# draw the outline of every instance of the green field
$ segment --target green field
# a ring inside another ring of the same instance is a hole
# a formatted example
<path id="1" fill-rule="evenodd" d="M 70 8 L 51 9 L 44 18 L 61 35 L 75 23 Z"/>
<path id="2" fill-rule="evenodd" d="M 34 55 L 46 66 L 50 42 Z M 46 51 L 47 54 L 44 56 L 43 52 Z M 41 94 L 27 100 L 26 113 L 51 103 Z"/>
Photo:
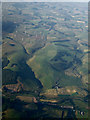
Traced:
<path id="1" fill-rule="evenodd" d="M 3 3 L 3 7 L 2 12 L 3 15 L 2 20 L 2 33 L 3 31 L 2 38 L 3 38 L 2 45 L 2 68 L 3 82 L 2 80 L 3 86 L 3 119 L 14 118 L 20 118 L 29 116 L 30 119 L 35 118 L 35 119 L 42 118 L 40 119 L 47 118 L 71 118 L 75 119 L 82 118 L 86 118 L 88 113 L 88 54 L 89 50 L 88 49 L 88 21 L 87 14 L 88 8 L 87 3 L 83 4 L 83 3 L 78 4 L 76 3 L 44 3 Z M 16 106 L 14 105 L 14 101 L 16 101 Z M 10 101 L 11 105 L 7 103 Z"/>

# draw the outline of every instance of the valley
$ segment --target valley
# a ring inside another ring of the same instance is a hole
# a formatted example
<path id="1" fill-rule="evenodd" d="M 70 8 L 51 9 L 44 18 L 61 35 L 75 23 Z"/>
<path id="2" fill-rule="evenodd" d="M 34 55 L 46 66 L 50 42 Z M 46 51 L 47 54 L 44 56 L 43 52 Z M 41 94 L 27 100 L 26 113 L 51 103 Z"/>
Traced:
<path id="1" fill-rule="evenodd" d="M 38 118 L 42 119 L 46 118 L 47 119 L 71 118 L 75 119 L 82 118 L 87 118 L 88 114 L 88 91 L 89 93 L 88 86 L 88 55 L 89 51 L 88 46 L 88 7 L 87 3 L 80 3 L 82 4 L 74 3 L 48 3 L 43 2 L 39 3 L 18 3 L 3 3 L 2 18 L 3 19 L 2 26 L 2 39 L 3 37 L 2 46 L 2 63 L 3 73 L 2 71 L 3 78 L 2 82 L 3 90 L 3 119 L 15 117 L 19 119 L 21 117 L 25 118 L 29 117 L 30 118 L 38 119 Z M 16 103 L 16 106 L 13 104 Z M 10 102 L 10 104 L 7 103 Z"/>

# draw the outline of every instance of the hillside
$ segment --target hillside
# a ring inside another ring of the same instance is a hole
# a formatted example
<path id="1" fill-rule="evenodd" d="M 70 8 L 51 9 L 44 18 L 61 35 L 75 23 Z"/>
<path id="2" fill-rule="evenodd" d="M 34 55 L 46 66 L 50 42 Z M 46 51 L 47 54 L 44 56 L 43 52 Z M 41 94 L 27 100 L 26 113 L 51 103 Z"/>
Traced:
<path id="1" fill-rule="evenodd" d="M 3 34 L 2 35 L 3 40 L 2 45 L 2 51 L 3 59 L 2 57 L 3 79 L 3 92 L 4 106 L 3 110 L 5 118 L 8 118 L 21 109 L 19 115 L 17 113 L 17 117 L 21 117 L 24 111 L 28 111 L 22 116 L 25 117 L 30 114 L 30 118 L 40 118 L 38 117 L 45 118 L 86 118 L 88 111 L 88 55 L 89 51 L 88 46 L 88 20 L 87 16 L 88 14 L 87 7 L 87 3 L 80 3 L 82 4 L 74 3 L 43 3 L 12 3 L 3 3 L 3 8 L 2 12 L 3 16 L 2 29 Z M 7 105 L 6 99 L 9 99 L 11 101 L 11 105 Z M 17 102 L 17 107 L 14 106 L 15 99 Z M 20 108 L 18 107 L 20 103 Z"/>

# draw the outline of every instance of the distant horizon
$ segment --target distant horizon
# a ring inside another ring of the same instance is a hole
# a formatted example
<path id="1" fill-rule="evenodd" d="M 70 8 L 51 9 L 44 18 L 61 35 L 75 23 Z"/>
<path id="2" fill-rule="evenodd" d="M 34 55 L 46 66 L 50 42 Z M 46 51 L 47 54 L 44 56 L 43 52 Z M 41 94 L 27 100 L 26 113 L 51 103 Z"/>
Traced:
<path id="1" fill-rule="evenodd" d="M 90 2 L 90 0 L 0 0 L 3 2 L 86 2 L 84 3 Z"/>

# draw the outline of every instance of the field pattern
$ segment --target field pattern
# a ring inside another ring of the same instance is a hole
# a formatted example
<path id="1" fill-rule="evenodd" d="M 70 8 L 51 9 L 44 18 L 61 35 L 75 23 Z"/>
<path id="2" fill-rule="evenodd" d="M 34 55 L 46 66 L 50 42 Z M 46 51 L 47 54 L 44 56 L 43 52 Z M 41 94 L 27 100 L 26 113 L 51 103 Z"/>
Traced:
<path id="1" fill-rule="evenodd" d="M 3 118 L 7 118 L 12 117 L 15 112 L 17 118 L 26 117 L 29 115 L 29 118 L 75 118 L 73 119 L 81 118 L 85 118 L 88 114 L 88 55 L 89 51 L 88 46 L 88 7 L 87 3 L 44 3 L 40 3 L 3 3 L 3 8 L 2 12 L 3 16 L 2 28 L 3 36 L 3 40 L 2 45 L 3 47 L 2 51 L 3 57 L 2 65 L 3 69 L 3 99 L 4 103 L 3 108 L 3 114 L 4 112 Z M 6 106 L 8 102 L 11 102 L 11 105 Z M 15 101 L 17 107 L 13 106 Z"/>

